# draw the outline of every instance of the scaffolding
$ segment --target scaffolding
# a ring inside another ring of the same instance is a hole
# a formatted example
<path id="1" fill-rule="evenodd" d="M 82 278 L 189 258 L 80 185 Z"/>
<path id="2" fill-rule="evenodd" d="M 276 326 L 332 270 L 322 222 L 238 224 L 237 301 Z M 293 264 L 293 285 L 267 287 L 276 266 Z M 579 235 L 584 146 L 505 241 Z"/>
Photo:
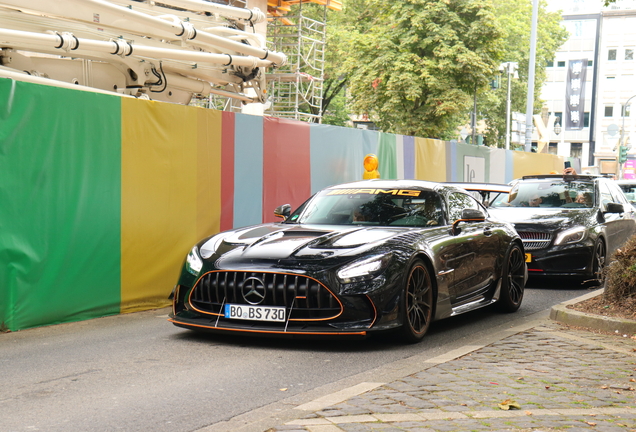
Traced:
<path id="1" fill-rule="evenodd" d="M 286 14 L 277 15 L 270 10 L 270 21 L 268 25 L 268 37 L 269 49 L 287 54 L 288 63 L 266 74 L 268 99 L 269 103 L 265 113 L 273 116 L 317 123 L 321 123 L 326 35 L 326 20 L 327 4 L 304 5 L 301 0 L 293 10 L 289 9 Z M 309 7 L 313 7 L 313 17 L 321 16 L 321 20 L 308 17 Z"/>
<path id="2" fill-rule="evenodd" d="M 285 53 L 287 57 L 287 64 L 274 69 L 265 75 L 267 100 L 263 114 L 273 116 L 317 123 L 321 123 L 327 20 L 327 9 L 342 11 L 342 2 L 335 0 L 268 0 L 267 44 L 270 51 Z M 243 105 L 242 101 L 226 98 L 221 95 L 211 94 L 207 96 L 200 96 L 193 101 L 194 105 L 226 111 L 241 112 Z M 237 3 L 245 0 L 228 0 Z M 224 0 L 214 0 L 220 3 Z"/>

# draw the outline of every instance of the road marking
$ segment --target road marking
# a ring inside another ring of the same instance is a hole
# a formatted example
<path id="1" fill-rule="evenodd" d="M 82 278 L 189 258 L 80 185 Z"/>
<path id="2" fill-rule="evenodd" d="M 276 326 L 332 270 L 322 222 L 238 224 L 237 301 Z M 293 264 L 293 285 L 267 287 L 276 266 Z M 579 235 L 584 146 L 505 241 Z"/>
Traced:
<path id="1" fill-rule="evenodd" d="M 441 364 L 458 358 L 484 347 L 484 345 L 467 345 L 448 352 L 442 355 L 425 360 L 424 363 Z"/>
<path id="2" fill-rule="evenodd" d="M 325 396 L 319 398 L 307 403 L 298 406 L 293 409 L 308 411 L 319 411 L 329 406 L 343 402 L 348 399 L 374 389 L 385 384 L 386 383 L 380 383 L 364 382 L 359 384 Z"/>

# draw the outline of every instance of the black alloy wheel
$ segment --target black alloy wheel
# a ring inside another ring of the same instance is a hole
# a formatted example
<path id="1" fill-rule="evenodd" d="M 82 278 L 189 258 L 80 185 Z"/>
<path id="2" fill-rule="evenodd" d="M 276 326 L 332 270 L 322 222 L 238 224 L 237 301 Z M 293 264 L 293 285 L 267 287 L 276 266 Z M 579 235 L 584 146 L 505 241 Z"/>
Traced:
<path id="1" fill-rule="evenodd" d="M 405 308 L 404 319 L 402 327 L 402 336 L 405 341 L 411 343 L 420 341 L 426 333 L 430 326 L 433 316 L 433 307 L 434 301 L 433 286 L 429 271 L 425 263 L 417 258 L 411 266 L 405 288 L 404 303 Z"/>
<path id="2" fill-rule="evenodd" d="M 590 282 L 592 286 L 599 286 L 603 284 L 605 275 L 604 276 L 604 272 L 606 261 L 606 247 L 604 241 L 600 238 L 596 243 L 594 248 L 594 252 L 592 264 L 592 278 Z"/>
<path id="3" fill-rule="evenodd" d="M 496 306 L 503 312 L 514 312 L 518 310 L 521 305 L 524 293 L 525 285 L 525 258 L 520 246 L 517 243 L 510 246 L 506 256 L 506 260 L 504 263 L 500 296 Z"/>

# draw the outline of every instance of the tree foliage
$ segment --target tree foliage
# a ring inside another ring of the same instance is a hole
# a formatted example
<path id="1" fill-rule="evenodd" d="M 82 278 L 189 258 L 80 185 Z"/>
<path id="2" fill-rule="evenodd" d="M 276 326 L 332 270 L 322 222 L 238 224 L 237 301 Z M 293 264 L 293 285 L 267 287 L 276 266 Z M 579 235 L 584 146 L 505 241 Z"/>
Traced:
<path id="1" fill-rule="evenodd" d="M 500 80 L 501 88 L 492 91 L 488 83 L 499 75 L 498 68 L 501 62 L 514 61 L 519 63 L 519 80 L 512 80 L 512 111 L 525 112 L 531 28 L 532 0 L 407 0 L 396 2 L 377 0 L 345 0 L 343 12 L 329 12 L 328 20 L 323 102 L 323 123 L 343 125 L 348 113 L 367 114 L 383 131 L 424 137 L 457 138 L 458 125 L 469 123 L 473 97 L 478 91 L 478 119 L 484 119 L 488 127 L 486 144 L 503 146 L 505 139 L 506 79 Z M 547 12 L 543 1 L 539 8 L 535 77 L 535 112 L 541 109 L 540 90 L 545 80 L 545 66 L 568 35 L 560 23 L 560 14 Z"/>
<path id="2" fill-rule="evenodd" d="M 388 2 L 381 0 L 358 0 L 355 8 L 360 12 L 356 20 L 349 23 L 342 61 L 342 72 L 349 79 L 348 86 L 351 107 L 354 112 L 368 114 L 383 131 L 410 135 L 446 138 L 461 121 L 470 106 L 475 87 L 487 84 L 499 64 L 502 47 L 501 31 L 496 21 L 490 0 L 404 0 L 397 2 Z"/>

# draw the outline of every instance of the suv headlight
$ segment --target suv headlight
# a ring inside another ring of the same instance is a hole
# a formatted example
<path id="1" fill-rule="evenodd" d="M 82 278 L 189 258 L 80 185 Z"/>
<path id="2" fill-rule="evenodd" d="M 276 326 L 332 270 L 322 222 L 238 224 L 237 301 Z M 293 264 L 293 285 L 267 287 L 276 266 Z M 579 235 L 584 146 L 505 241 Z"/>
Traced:
<path id="1" fill-rule="evenodd" d="M 586 234 L 586 230 L 585 227 L 576 227 L 574 228 L 568 229 L 558 234 L 555 240 L 555 245 L 574 243 L 578 242 L 584 239 Z"/>
<path id="2" fill-rule="evenodd" d="M 203 263 L 198 253 L 198 249 L 195 245 L 187 256 L 186 261 L 186 270 L 195 276 L 198 276 L 202 268 Z"/>
<path id="3" fill-rule="evenodd" d="M 389 254 L 377 255 L 356 261 L 344 267 L 337 272 L 338 277 L 342 283 L 350 283 L 370 279 L 375 277 L 385 270 L 391 260 L 392 254 L 388 253 Z"/>

